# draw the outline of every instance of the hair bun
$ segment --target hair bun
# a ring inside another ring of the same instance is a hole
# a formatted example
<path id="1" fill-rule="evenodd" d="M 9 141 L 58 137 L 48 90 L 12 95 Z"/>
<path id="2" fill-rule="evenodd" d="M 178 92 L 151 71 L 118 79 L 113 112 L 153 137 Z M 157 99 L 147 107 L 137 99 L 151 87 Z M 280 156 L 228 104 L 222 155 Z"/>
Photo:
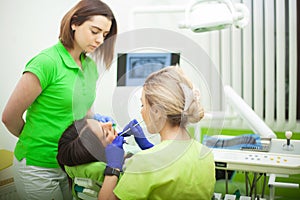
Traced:
<path id="1" fill-rule="evenodd" d="M 193 91 L 193 100 L 190 106 L 190 109 L 188 110 L 189 114 L 190 118 L 189 116 L 188 122 L 195 123 L 199 122 L 204 116 L 204 110 L 200 102 L 200 91 L 198 89 L 194 88 Z"/>

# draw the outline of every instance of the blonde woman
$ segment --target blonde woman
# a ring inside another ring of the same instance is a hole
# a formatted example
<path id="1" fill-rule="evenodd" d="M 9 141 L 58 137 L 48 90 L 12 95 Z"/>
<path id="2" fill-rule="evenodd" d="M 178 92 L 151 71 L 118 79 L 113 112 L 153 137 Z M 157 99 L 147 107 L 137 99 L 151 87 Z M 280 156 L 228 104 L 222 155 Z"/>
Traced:
<path id="1" fill-rule="evenodd" d="M 123 176 L 118 181 L 118 177 L 111 174 L 106 174 L 102 188 L 99 194 L 99 199 L 199 199 L 207 200 L 212 198 L 215 184 L 215 169 L 213 155 L 209 149 L 190 137 L 187 128 L 188 123 L 195 123 L 201 120 L 204 115 L 203 109 L 199 101 L 199 91 L 194 88 L 191 82 L 184 74 L 181 68 L 177 66 L 170 66 L 153 73 L 147 78 L 143 87 L 141 100 L 142 104 L 141 114 L 146 125 L 148 132 L 152 134 L 159 133 L 161 138 L 161 142 L 154 146 L 149 145 L 142 130 L 134 120 L 128 125 L 131 129 L 130 134 L 135 136 L 135 138 L 144 138 L 143 142 L 136 139 L 137 143 L 142 143 L 149 147 L 142 151 L 136 154 L 125 162 Z M 106 150 L 107 158 L 111 157 L 118 158 L 122 164 L 122 154 L 119 153 L 122 146 L 111 143 Z M 109 166 L 111 169 L 115 166 Z"/>

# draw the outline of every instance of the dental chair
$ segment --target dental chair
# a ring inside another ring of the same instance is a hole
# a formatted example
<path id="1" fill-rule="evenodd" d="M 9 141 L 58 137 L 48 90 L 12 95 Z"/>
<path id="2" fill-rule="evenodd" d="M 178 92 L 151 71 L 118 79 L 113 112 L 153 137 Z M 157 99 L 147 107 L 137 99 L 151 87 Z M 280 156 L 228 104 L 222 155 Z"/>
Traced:
<path id="1" fill-rule="evenodd" d="M 75 199 L 80 200 L 97 200 L 99 191 L 100 191 L 104 178 L 103 172 L 104 172 L 106 165 L 106 163 L 102 162 L 91 162 L 93 163 L 89 163 L 75 166 L 65 166 L 65 170 L 66 172 L 72 180 L 72 193 Z"/>

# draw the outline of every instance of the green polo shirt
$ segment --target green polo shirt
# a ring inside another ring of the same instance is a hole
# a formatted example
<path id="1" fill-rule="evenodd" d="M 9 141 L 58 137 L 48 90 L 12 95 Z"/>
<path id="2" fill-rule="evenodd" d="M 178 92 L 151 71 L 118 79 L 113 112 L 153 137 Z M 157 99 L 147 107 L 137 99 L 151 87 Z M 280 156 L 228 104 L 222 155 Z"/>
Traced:
<path id="1" fill-rule="evenodd" d="M 60 41 L 56 45 L 44 50 L 28 62 L 24 72 L 30 72 L 34 74 L 38 77 L 42 88 L 42 92 L 27 110 L 26 117 L 26 122 L 20 136 L 15 148 L 15 155 L 18 160 L 26 158 L 28 165 L 53 168 L 59 167 L 56 158 L 59 139 L 65 129 L 75 120 L 83 118 L 91 107 L 95 99 L 96 93 L 96 85 L 98 77 L 97 67 L 94 61 L 89 57 L 81 56 L 82 71 Z"/>
<path id="2" fill-rule="evenodd" d="M 124 173 L 114 190 L 115 195 L 120 199 L 133 200 L 138 200 L 151 199 L 158 200 L 171 199 L 184 200 L 188 199 L 207 200 L 212 198 L 214 190 L 215 180 L 215 167 L 213 155 L 210 149 L 201 144 L 195 140 L 191 139 L 192 140 L 166 140 L 149 149 L 141 151 L 125 161 Z"/>

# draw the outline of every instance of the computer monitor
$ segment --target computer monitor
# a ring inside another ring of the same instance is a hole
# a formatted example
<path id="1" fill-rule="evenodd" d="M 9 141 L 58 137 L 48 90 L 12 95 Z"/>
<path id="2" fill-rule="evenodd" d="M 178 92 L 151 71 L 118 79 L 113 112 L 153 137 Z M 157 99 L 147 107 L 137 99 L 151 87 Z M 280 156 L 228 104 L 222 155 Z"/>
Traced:
<path id="1" fill-rule="evenodd" d="M 122 53 L 118 54 L 117 65 L 117 86 L 114 91 L 112 99 L 112 107 L 115 119 L 118 126 L 123 127 L 131 120 L 135 118 L 139 121 L 142 120 L 140 112 L 141 104 L 140 100 L 141 96 L 142 88 L 145 80 L 149 74 L 162 68 L 167 66 L 179 64 L 180 57 L 180 53 L 162 52 L 153 52 L 149 53 Z"/>
<path id="2" fill-rule="evenodd" d="M 178 53 L 122 53 L 124 54 L 119 53 L 117 61 L 117 86 L 142 86 L 144 82 L 148 75 L 163 68 L 167 66 L 179 64 L 180 54 Z"/>

